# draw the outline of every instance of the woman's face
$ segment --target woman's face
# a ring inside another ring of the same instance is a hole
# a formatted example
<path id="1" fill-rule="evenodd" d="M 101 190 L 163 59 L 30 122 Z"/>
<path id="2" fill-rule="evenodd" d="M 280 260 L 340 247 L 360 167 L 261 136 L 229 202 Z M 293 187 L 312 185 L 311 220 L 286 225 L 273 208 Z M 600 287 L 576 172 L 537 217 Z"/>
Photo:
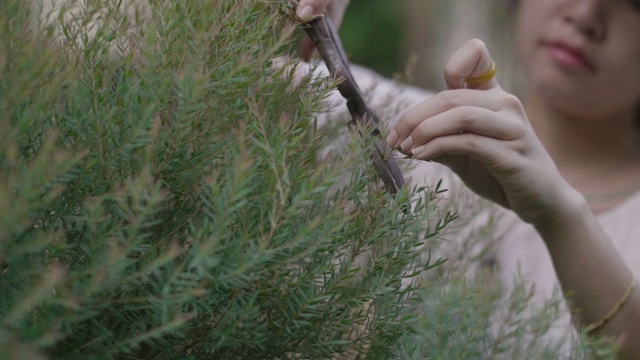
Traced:
<path id="1" fill-rule="evenodd" d="M 568 114 L 589 117 L 606 117 L 631 113 L 640 103 L 640 4 L 631 0 L 521 0 L 517 21 L 515 44 L 518 56 L 525 68 L 534 91 L 546 102 L 555 108 Z"/>

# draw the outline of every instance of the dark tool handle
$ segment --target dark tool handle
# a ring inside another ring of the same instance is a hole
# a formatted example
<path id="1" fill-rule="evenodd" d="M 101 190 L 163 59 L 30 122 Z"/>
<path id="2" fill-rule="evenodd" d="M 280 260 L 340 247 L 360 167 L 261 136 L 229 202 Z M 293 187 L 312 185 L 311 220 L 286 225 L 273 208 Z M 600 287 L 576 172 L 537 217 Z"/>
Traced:
<path id="1" fill-rule="evenodd" d="M 355 129 L 360 133 L 367 133 L 373 142 L 371 156 L 375 169 L 389 191 L 395 195 L 404 185 L 404 179 L 400 169 L 392 155 L 392 150 L 382 138 L 378 127 L 379 119 L 376 113 L 367 105 L 361 92 L 352 74 L 341 42 L 330 19 L 326 16 L 319 16 L 302 25 L 305 30 L 315 44 L 326 64 L 332 77 L 339 81 L 338 90 L 347 101 L 347 106 L 352 118 L 350 127 Z"/>

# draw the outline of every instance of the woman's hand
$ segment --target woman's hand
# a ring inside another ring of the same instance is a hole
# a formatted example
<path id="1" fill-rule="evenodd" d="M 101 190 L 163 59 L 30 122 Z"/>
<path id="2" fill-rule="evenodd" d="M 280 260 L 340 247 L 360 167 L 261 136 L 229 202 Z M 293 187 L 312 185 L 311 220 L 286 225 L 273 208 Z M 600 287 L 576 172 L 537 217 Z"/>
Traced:
<path id="1" fill-rule="evenodd" d="M 296 14 L 300 20 L 307 21 L 325 12 L 331 19 L 337 30 L 339 28 L 350 0 L 300 0 L 296 10 Z M 301 42 L 300 47 L 300 55 L 305 61 L 309 61 L 316 47 L 308 36 L 305 36 Z"/>
<path id="2" fill-rule="evenodd" d="M 561 176 L 554 163 L 534 133 L 519 99 L 503 90 L 494 78 L 476 88 L 465 88 L 465 78 L 479 77 L 491 67 L 491 58 L 484 44 L 479 40 L 470 40 L 448 60 L 445 70 L 445 79 L 450 89 L 430 98 L 410 109 L 401 117 L 387 139 L 388 144 L 419 160 L 436 161 L 447 166 L 460 176 L 467 186 L 480 195 L 516 212 L 524 221 L 537 225 L 555 221 L 555 217 L 562 214 L 562 210 L 576 193 Z"/>

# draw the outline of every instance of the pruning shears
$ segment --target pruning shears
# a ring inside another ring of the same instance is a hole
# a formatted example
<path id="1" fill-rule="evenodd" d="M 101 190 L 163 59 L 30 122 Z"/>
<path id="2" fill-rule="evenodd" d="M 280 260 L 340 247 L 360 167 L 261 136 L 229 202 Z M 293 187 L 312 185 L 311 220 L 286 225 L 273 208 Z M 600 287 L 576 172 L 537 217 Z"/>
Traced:
<path id="1" fill-rule="evenodd" d="M 404 186 L 404 180 L 401 170 L 392 155 L 392 150 L 384 140 L 378 127 L 380 120 L 376 113 L 367 104 L 361 91 L 356 82 L 352 73 L 339 37 L 329 17 L 323 14 L 301 25 L 304 29 L 316 46 L 329 70 L 331 77 L 339 81 L 338 88 L 339 92 L 347 101 L 347 106 L 352 119 L 349 123 L 349 128 L 356 131 L 362 136 L 368 136 L 371 143 L 371 158 L 377 173 L 390 193 L 394 195 Z"/>

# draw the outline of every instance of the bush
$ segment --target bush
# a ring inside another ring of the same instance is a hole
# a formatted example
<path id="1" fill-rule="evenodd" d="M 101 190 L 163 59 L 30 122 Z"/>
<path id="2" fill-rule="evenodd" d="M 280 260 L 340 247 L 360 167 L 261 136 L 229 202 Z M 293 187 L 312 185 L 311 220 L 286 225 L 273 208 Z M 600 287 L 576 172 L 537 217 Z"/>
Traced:
<path id="1" fill-rule="evenodd" d="M 59 13 L 50 25 L 32 21 L 46 16 L 31 13 L 20 0 L 6 0 L 0 7 L 0 105 L 2 109 L 0 151 L 0 350 L 4 358 L 97 358 L 309 358 L 352 357 L 359 353 L 376 359 L 391 356 L 398 350 L 398 340 L 411 330 L 399 318 L 410 302 L 414 288 L 400 279 L 433 265 L 418 262 L 419 220 L 428 214 L 424 203 L 408 214 L 401 212 L 408 196 L 393 200 L 381 190 L 364 154 L 355 143 L 353 155 L 329 163 L 315 157 L 327 134 L 312 123 L 332 83 L 304 78 L 301 87 L 292 88 L 283 71 L 272 69 L 271 59 L 285 53 L 297 34 L 287 16 L 292 6 L 285 1 L 151 1 L 151 7 L 133 11 L 118 1 L 90 1 L 79 11 Z M 344 171 L 351 175 L 347 185 L 337 182 Z"/>

